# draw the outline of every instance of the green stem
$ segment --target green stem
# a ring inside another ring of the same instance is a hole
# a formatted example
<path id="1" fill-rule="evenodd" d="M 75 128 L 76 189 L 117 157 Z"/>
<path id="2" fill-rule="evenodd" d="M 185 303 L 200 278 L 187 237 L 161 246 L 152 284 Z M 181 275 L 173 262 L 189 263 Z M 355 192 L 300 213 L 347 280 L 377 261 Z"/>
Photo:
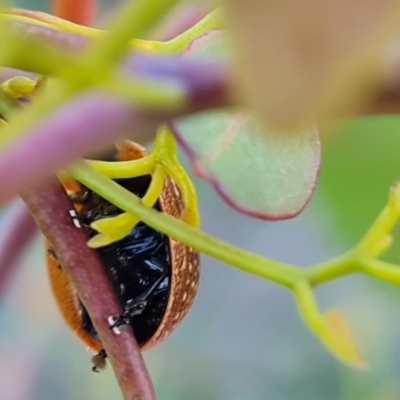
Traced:
<path id="1" fill-rule="evenodd" d="M 170 40 L 166 42 L 160 42 L 159 47 L 163 52 L 174 53 L 178 53 L 182 52 L 187 49 L 188 45 L 196 38 L 201 36 L 210 31 L 219 29 L 226 28 L 226 24 L 223 17 L 222 13 L 220 9 L 216 9 L 190 28 L 181 34 Z"/>
<path id="2" fill-rule="evenodd" d="M 140 199 L 116 183 L 105 177 L 83 161 L 70 167 L 69 172 L 74 178 L 123 210 L 139 217 L 144 223 L 193 248 L 249 273 L 257 275 L 281 285 L 290 288 L 299 280 L 302 271 L 293 266 L 265 258 L 243 250 L 202 232 L 169 215 L 161 213 L 143 205 Z"/>
<path id="3" fill-rule="evenodd" d="M 311 286 L 316 286 L 323 283 L 343 276 L 357 271 L 359 268 L 359 264 L 356 257 L 354 257 L 352 253 L 346 253 L 346 254 L 308 268 L 302 270 L 303 276 L 306 280 L 307 279 Z"/>
<path id="4" fill-rule="evenodd" d="M 400 285 L 400 267 L 397 265 L 383 261 L 375 259 L 369 259 L 365 260 L 359 260 L 360 268 L 360 272 L 362 272 L 377 279 L 396 285 Z"/>
<path id="5" fill-rule="evenodd" d="M 186 100 L 186 92 L 183 86 L 173 82 L 159 79 L 160 80 L 140 79 L 142 80 L 125 79 L 114 76 L 112 78 L 100 83 L 99 87 L 118 96 L 119 97 L 141 107 L 148 108 L 151 110 L 160 110 L 164 111 L 175 110 L 183 106 Z"/>
<path id="6" fill-rule="evenodd" d="M 18 102 L 8 95 L 4 90 L 0 88 L 0 113 L 4 120 L 9 121 L 15 113 L 16 111 L 19 107 Z"/>
<path id="7" fill-rule="evenodd" d="M 305 280 L 300 280 L 293 289 L 293 291 L 300 314 L 304 320 L 307 325 L 318 335 L 320 335 L 323 324 L 323 320 L 319 311 L 310 283 Z"/>
<path id="8" fill-rule="evenodd" d="M 150 174 L 154 171 L 155 158 L 153 153 L 142 158 L 128 161 L 111 162 L 92 160 L 87 160 L 88 165 L 89 164 L 99 172 L 104 175 L 111 179 L 119 179 L 132 178 L 144 175 Z"/>
<path id="9" fill-rule="evenodd" d="M 86 55 L 86 60 L 107 60 L 111 65 L 119 61 L 128 47 L 129 42 L 132 38 L 137 37 L 141 34 L 158 18 L 167 12 L 173 6 L 177 3 L 177 0 L 130 0 L 126 6 L 119 12 L 108 28 L 109 32 L 105 34 L 104 38 L 95 43 L 93 47 L 89 49 Z"/>
<path id="10" fill-rule="evenodd" d="M 66 52 L 58 51 L 37 41 L 27 39 L 24 35 L 19 34 L 8 28 L 6 24 L 0 24 L 0 33 L 1 37 L 7 37 L 7 41 L 2 46 L 0 54 L 0 65 L 32 72 L 42 75 L 49 75 L 54 73 L 60 66 L 69 65 L 72 59 Z"/>

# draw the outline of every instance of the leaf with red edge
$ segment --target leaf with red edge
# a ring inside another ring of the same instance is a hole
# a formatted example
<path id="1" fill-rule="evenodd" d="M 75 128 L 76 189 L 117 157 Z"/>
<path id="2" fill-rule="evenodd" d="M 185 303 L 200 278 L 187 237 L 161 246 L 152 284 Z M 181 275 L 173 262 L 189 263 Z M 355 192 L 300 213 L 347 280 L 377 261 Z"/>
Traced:
<path id="1" fill-rule="evenodd" d="M 232 206 L 242 212 L 264 219 L 272 220 L 289 218 L 298 214 L 305 206 L 312 195 L 320 164 L 320 146 L 318 133 L 315 126 L 306 130 L 284 134 L 272 131 L 259 123 L 247 111 L 223 110 L 221 111 L 203 112 L 174 121 L 171 128 L 178 140 L 191 159 L 193 167 L 197 175 L 211 183 L 220 195 Z M 212 31 L 193 41 L 184 57 L 196 59 L 229 57 L 229 49 L 223 31 Z"/>

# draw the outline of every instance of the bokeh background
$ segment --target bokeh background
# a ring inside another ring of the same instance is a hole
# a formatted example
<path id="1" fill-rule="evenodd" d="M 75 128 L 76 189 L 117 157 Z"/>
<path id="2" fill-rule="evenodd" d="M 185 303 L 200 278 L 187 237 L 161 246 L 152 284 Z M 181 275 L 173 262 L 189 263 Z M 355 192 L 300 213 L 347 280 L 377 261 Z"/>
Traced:
<path id="1" fill-rule="evenodd" d="M 160 400 L 175 400 L 399 400 L 400 394 L 400 288 L 355 275 L 323 286 L 317 292 L 321 308 L 333 306 L 340 308 L 348 318 L 357 340 L 370 364 L 367 371 L 354 371 L 336 361 L 306 328 L 299 317 L 291 295 L 284 289 L 202 256 L 202 277 L 198 297 L 188 317 L 167 341 L 144 354 Z M 205 183 L 194 179 L 199 193 L 203 230 L 256 253 L 304 267 L 325 260 L 346 250 L 358 240 L 385 203 L 389 186 L 400 177 L 400 117 L 378 117 L 353 120 L 341 125 L 334 134 L 323 135 L 323 161 L 319 180 L 313 200 L 301 216 L 291 221 L 267 223 L 242 216 L 226 206 Z M 78 400 L 85 399 L 108 400 L 121 398 L 110 367 L 99 375 L 91 372 L 90 355 L 65 327 L 58 313 L 50 292 L 45 267 L 42 241 L 39 236 L 24 256 L 21 265 L 0 305 L 0 400 Z M 49 1 L 19 0 L 10 3 L 16 6 L 45 11 L 49 10 Z M 396 235 L 397 242 L 387 257 L 400 264 L 400 235 Z M 118 0 L 102 1 L 99 17 L 101 22 L 108 8 L 118 5 Z"/>

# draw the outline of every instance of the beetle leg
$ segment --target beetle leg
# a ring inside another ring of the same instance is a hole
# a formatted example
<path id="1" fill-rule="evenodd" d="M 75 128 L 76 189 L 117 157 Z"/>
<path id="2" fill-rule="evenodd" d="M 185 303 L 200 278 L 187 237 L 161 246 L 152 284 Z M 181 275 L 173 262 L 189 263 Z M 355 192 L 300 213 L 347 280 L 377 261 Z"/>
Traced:
<path id="1" fill-rule="evenodd" d="M 72 202 L 75 203 L 80 204 L 84 204 L 88 197 L 88 190 L 80 190 L 82 191 L 71 193 L 69 193 L 69 197 Z"/>
<path id="2" fill-rule="evenodd" d="M 97 373 L 104 369 L 106 366 L 106 361 L 107 355 L 105 350 L 103 348 L 101 351 L 91 358 L 93 364 L 92 369 L 92 371 Z"/>
<path id="3" fill-rule="evenodd" d="M 54 260 L 58 261 L 58 259 L 57 255 L 52 247 L 50 247 L 47 250 L 47 252 Z M 61 265 L 59 263 L 57 268 L 62 269 Z"/>
<path id="4" fill-rule="evenodd" d="M 52 247 L 48 247 L 50 248 L 47 248 L 47 252 L 53 259 L 58 261 L 58 258 L 53 248 Z"/>
<path id="5" fill-rule="evenodd" d="M 126 302 L 125 308 L 123 314 L 117 317 L 109 316 L 108 318 L 108 322 L 110 325 L 110 329 L 112 329 L 118 336 L 121 332 L 119 328 L 124 325 L 129 324 L 134 316 L 140 315 L 147 306 L 149 297 L 151 297 L 157 289 L 162 281 L 167 277 L 167 273 L 163 273 L 152 286 L 143 293 L 135 298 L 130 300 Z"/>

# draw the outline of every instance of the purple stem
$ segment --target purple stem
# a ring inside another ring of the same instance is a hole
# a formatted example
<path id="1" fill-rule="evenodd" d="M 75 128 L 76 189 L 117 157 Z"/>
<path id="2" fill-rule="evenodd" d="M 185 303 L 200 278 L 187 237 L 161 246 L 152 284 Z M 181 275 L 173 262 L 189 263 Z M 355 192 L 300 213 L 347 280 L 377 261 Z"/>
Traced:
<path id="1" fill-rule="evenodd" d="M 187 89 L 188 99 L 186 106 L 171 113 L 160 112 L 140 109 L 122 100 L 95 90 L 87 91 L 33 126 L 18 140 L 14 142 L 0 154 L 0 176 L 2 184 L 0 204 L 22 191 L 31 188 L 52 175 L 56 171 L 82 156 L 92 156 L 117 140 L 124 137 L 130 138 L 140 143 L 147 143 L 153 139 L 158 126 L 172 118 L 199 110 L 225 105 L 229 102 L 227 76 L 221 67 L 213 64 L 202 64 L 184 63 L 177 59 L 166 59 L 165 70 L 159 65 L 161 57 L 144 57 L 143 60 L 137 59 L 136 63 L 138 74 L 142 73 L 139 66 L 147 65 L 159 79 L 160 74 L 179 81 Z M 132 67 L 127 67 L 125 71 L 136 70 Z"/>
<path id="2" fill-rule="evenodd" d="M 38 231 L 37 227 L 32 217 L 21 200 L 17 199 L 7 210 L 4 218 L 1 222 L 0 249 L 0 297 L 8 287 L 12 276 L 16 273 L 18 264 L 25 248 Z"/>
<path id="3" fill-rule="evenodd" d="M 75 228 L 68 211 L 73 207 L 61 185 L 57 181 L 52 181 L 47 184 L 37 187 L 33 191 L 25 192 L 22 196 L 40 229 L 52 246 L 64 271 L 68 276 L 76 289 L 80 299 L 91 317 L 92 321 L 110 360 L 125 400 L 155 400 L 155 394 L 138 345 L 130 326 L 126 325 L 118 336 L 113 333 L 107 321 L 108 316 L 119 316 L 122 310 L 100 260 L 96 252 L 88 248 L 86 244 L 88 238 L 83 229 Z"/>

